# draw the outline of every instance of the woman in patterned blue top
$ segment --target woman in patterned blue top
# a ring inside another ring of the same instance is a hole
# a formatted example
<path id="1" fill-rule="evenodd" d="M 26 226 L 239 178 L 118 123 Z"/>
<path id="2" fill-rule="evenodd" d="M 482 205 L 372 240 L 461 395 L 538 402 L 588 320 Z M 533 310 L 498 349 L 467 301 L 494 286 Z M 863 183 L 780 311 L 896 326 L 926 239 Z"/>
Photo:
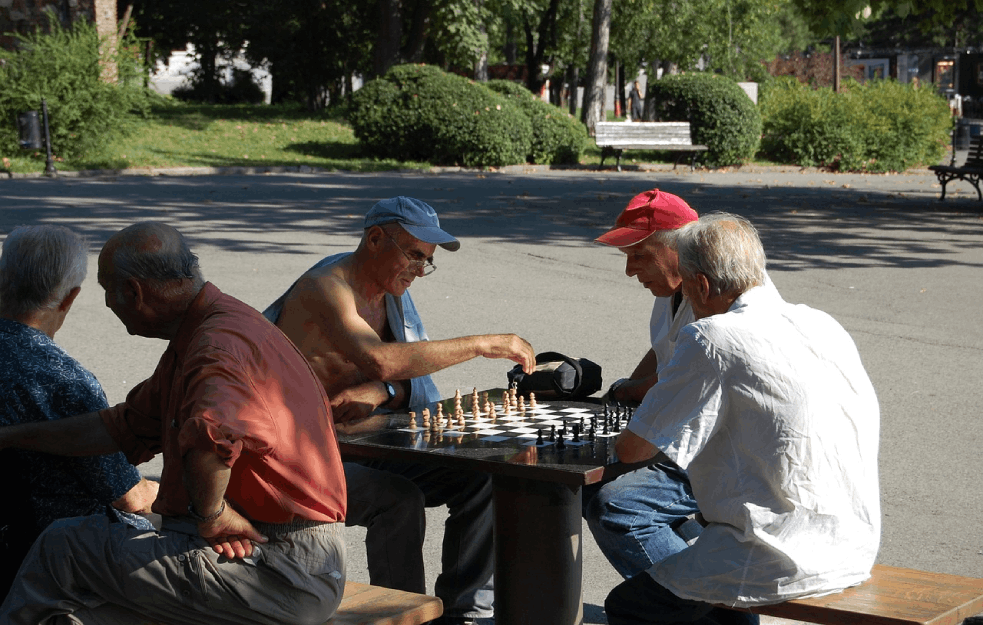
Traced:
<path id="1" fill-rule="evenodd" d="M 61 226 L 17 227 L 6 239 L 0 259 L 0 426 L 35 421 L 58 419 L 105 408 L 108 401 L 97 379 L 53 341 L 80 289 L 86 274 L 87 259 L 84 240 Z M 134 524 L 147 521 L 130 513 L 148 512 L 156 493 L 156 483 L 145 481 L 121 453 L 89 457 L 63 457 L 18 450 L 4 450 L 0 452 L 0 474 L 11 478 L 14 492 L 8 492 L 7 504 L 0 516 L 0 598 L 4 597 L 25 553 L 42 530 L 57 518 L 105 513 Z"/>

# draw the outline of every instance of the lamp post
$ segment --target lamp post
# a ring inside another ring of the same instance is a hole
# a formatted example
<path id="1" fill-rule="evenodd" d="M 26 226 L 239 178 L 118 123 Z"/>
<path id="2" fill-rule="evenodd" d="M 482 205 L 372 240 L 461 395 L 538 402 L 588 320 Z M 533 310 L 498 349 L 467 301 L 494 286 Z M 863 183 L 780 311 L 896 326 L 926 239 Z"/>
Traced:
<path id="1" fill-rule="evenodd" d="M 50 136 L 48 110 L 46 100 L 42 97 L 42 109 L 44 137 L 42 142 L 40 125 L 37 111 L 29 111 L 18 115 L 18 124 L 20 140 L 19 142 L 22 149 L 40 149 L 43 145 L 46 149 L 46 164 L 44 172 L 46 176 L 54 176 L 58 173 L 53 162 Z"/>

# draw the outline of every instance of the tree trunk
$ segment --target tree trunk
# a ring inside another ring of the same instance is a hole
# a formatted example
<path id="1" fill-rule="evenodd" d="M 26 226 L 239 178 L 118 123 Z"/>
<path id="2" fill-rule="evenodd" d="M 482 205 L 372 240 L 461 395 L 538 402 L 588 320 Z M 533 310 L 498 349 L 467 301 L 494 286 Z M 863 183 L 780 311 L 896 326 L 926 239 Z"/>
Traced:
<path id="1" fill-rule="evenodd" d="M 643 121 L 657 121 L 655 112 L 656 106 L 653 85 L 658 80 L 659 74 L 660 61 L 656 59 L 649 62 L 646 79 L 646 83 L 643 107 Z"/>
<path id="2" fill-rule="evenodd" d="M 579 103 L 577 99 L 579 76 L 579 69 L 576 65 L 572 64 L 568 67 L 567 76 L 567 80 L 569 91 L 568 109 L 570 114 L 575 116 Z"/>
<path id="3" fill-rule="evenodd" d="M 626 94 L 625 95 L 626 83 L 626 79 L 624 65 L 620 61 L 616 63 L 616 86 L 615 97 L 617 98 L 618 108 L 623 116 L 628 117 L 630 112 L 627 107 Z M 635 122 L 640 120 L 631 120 Z"/>
<path id="4" fill-rule="evenodd" d="M 596 123 L 604 120 L 604 106 L 605 90 L 607 82 L 607 58 L 609 42 L 612 7 L 612 0 L 595 0 L 593 14 L 591 44 L 585 86 L 582 120 L 587 127 L 589 134 L 593 136 Z"/>
<path id="5" fill-rule="evenodd" d="M 399 5 L 399 0 L 379 0 L 379 28 L 375 48 L 373 70 L 375 76 L 383 76 L 388 69 L 399 62 L 400 47 L 402 36 L 402 24 Z"/>

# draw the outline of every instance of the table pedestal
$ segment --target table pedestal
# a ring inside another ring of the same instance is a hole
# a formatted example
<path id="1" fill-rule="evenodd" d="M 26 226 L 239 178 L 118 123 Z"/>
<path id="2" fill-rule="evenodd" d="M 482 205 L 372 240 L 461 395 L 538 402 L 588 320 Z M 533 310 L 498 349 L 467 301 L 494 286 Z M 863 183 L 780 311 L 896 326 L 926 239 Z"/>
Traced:
<path id="1" fill-rule="evenodd" d="M 582 587 L 582 551 L 581 488 L 555 483 L 495 475 L 493 479 L 494 490 L 496 562 L 495 575 L 495 625 L 581 625 L 583 618 Z"/>

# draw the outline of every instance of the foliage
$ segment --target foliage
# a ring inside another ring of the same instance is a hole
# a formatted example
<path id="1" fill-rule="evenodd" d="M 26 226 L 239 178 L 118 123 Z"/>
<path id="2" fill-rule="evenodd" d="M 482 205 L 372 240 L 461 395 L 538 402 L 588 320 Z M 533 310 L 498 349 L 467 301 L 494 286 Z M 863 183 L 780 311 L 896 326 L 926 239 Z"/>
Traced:
<path id="1" fill-rule="evenodd" d="M 789 0 L 696 0 L 680 3 L 657 0 L 615 0 L 611 48 L 628 68 L 638 67 L 646 62 L 657 60 L 676 66 L 685 71 L 695 70 L 699 66 L 738 80 L 761 80 L 764 74 L 759 62 L 795 47 L 810 43 L 802 16 Z"/>
<path id="2" fill-rule="evenodd" d="M 947 102 L 930 89 L 919 89 L 890 80 L 877 80 L 862 84 L 849 80 L 839 95 L 828 88 L 812 89 L 790 78 L 782 78 L 766 85 L 761 94 L 761 109 L 764 122 L 763 153 L 773 160 L 807 166 L 822 166 L 845 171 L 902 171 L 917 164 L 936 164 L 944 153 L 952 123 Z"/>
<path id="3" fill-rule="evenodd" d="M 661 121 L 689 121 L 691 125 L 691 135 L 694 143 L 705 145 L 709 148 L 701 160 L 708 166 L 725 166 L 743 163 L 754 156 L 758 148 L 762 125 L 758 109 L 736 82 L 726 77 L 704 73 L 688 73 L 666 77 L 648 84 L 649 97 L 655 98 L 657 119 Z"/>
<path id="4" fill-rule="evenodd" d="M 532 126 L 532 144 L 530 152 L 527 157 L 530 162 L 538 164 L 578 163 L 588 142 L 586 130 L 583 125 L 572 116 L 561 109 L 540 99 L 521 85 L 507 80 L 492 80 L 486 83 L 488 88 L 515 102 L 528 117 Z"/>
<path id="5" fill-rule="evenodd" d="M 522 163 L 530 151 L 532 128 L 528 119 L 515 103 L 479 84 L 459 76 L 445 73 L 432 66 L 402 65 L 393 67 L 383 78 L 369 82 L 353 94 L 350 118 L 355 135 L 370 153 L 377 156 L 406 160 L 422 160 L 442 164 L 458 164 L 466 166 L 495 166 Z"/>
<path id="6" fill-rule="evenodd" d="M 794 0 L 807 17 L 813 29 L 820 34 L 832 34 L 844 36 L 855 35 L 861 31 L 864 21 L 872 16 L 876 18 L 886 10 L 890 10 L 902 19 L 911 16 L 925 30 L 950 24 L 969 9 L 983 12 L 983 0 Z"/>
<path id="7" fill-rule="evenodd" d="M 231 81 L 220 84 L 217 90 L 210 88 L 206 91 L 198 80 L 193 80 L 190 86 L 177 88 L 172 93 L 173 97 L 190 102 L 207 102 L 221 104 L 236 104 L 240 103 L 257 104 L 264 102 L 265 96 L 260 85 L 256 83 L 251 72 L 243 69 L 235 68 L 232 72 Z"/>
<path id="8" fill-rule="evenodd" d="M 42 98 L 47 101 L 52 150 L 59 157 L 73 157 L 97 152 L 115 137 L 131 127 L 133 113 L 147 114 L 152 96 L 143 88 L 137 61 L 132 52 L 135 42 L 129 38 L 124 40 L 117 51 L 107 51 L 108 46 L 102 46 L 94 25 L 83 21 L 76 22 L 71 29 L 62 28 L 57 19 L 51 19 L 50 34 L 17 35 L 19 52 L 0 51 L 0 151 L 15 152 L 19 149 L 16 115 L 29 110 L 37 110 L 41 116 Z M 101 72 L 114 64 L 117 68 L 118 80 L 114 85 L 100 79 Z"/>

